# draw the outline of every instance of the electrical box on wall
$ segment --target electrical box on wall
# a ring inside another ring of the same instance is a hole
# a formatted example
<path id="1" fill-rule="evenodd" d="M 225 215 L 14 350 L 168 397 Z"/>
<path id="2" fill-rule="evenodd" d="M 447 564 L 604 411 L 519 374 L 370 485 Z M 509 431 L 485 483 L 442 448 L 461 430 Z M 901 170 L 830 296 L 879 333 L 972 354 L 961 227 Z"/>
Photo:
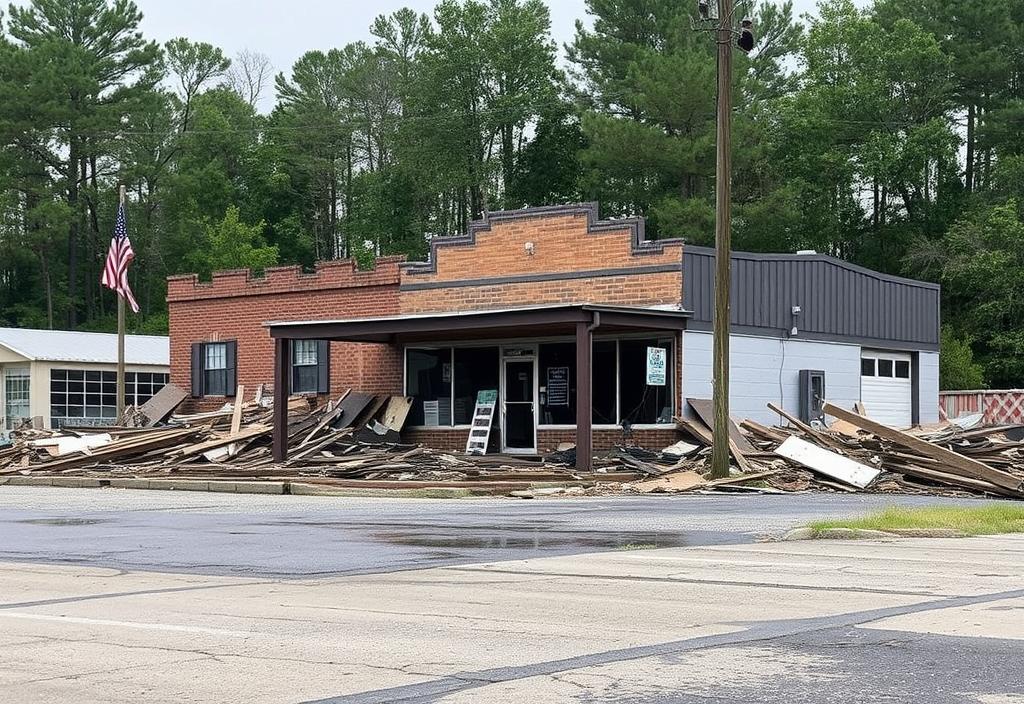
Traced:
<path id="1" fill-rule="evenodd" d="M 826 398 L 825 387 L 825 372 L 820 370 L 799 370 L 799 417 L 804 423 L 811 424 L 815 422 L 824 425 L 825 420 L 823 406 Z"/>

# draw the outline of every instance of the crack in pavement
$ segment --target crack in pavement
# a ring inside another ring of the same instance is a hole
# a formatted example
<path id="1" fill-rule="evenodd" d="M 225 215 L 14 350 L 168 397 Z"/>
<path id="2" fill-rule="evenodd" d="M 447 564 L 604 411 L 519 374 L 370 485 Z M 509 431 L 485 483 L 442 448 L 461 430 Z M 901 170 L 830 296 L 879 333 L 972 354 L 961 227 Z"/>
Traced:
<path id="1" fill-rule="evenodd" d="M 529 576 L 538 574 L 558 578 L 575 578 L 599 580 L 692 584 L 703 585 L 771 588 L 805 591 L 821 591 L 823 587 L 816 585 L 794 584 L 732 580 L 723 580 L 688 578 L 672 576 L 661 577 L 630 575 L 611 575 L 559 572 L 544 572 L 540 573 L 507 569 L 479 567 L 448 567 L 445 571 L 488 573 Z M 846 592 L 880 594 L 898 596 L 919 596 L 930 597 L 945 596 L 932 591 L 924 591 L 896 590 L 860 587 L 829 586 L 828 590 L 834 592 Z"/>
<path id="2" fill-rule="evenodd" d="M 95 600 L 111 599 L 124 597 L 150 595 L 214 589 L 244 586 L 250 586 L 277 583 L 268 581 L 253 581 L 251 582 L 208 585 L 193 585 L 189 586 L 118 592 L 56 598 L 22 602 L 6 603 L 0 603 L 0 609 L 4 610 L 73 603 Z"/>
<path id="3" fill-rule="evenodd" d="M 808 618 L 744 623 L 747 630 L 588 654 L 544 662 L 458 673 L 426 682 L 307 701 L 302 704 L 389 704 L 395 702 L 426 704 L 447 695 L 492 684 L 513 681 L 613 663 L 699 650 L 761 642 L 835 628 L 856 626 L 890 617 L 999 601 L 1024 597 L 1024 588 L 1008 591 L 966 596 L 953 596 L 908 605 Z"/>

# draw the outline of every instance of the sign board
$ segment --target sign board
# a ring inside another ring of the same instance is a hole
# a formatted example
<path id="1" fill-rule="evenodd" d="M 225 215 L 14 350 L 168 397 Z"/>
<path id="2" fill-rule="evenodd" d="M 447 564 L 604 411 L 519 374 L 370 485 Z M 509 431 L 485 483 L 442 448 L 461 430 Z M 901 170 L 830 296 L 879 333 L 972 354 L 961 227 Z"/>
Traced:
<path id="1" fill-rule="evenodd" d="M 647 347 L 646 382 L 648 386 L 665 386 L 667 374 L 667 350 L 659 347 Z"/>
<path id="2" fill-rule="evenodd" d="M 472 424 L 466 447 L 466 454 L 486 454 L 489 442 L 490 430 L 492 425 L 497 398 L 497 390 L 480 390 L 478 394 L 473 416 Z"/>
<path id="3" fill-rule="evenodd" d="M 477 395 L 477 404 L 491 404 L 496 403 L 497 397 L 497 390 L 480 390 Z"/>
<path id="4" fill-rule="evenodd" d="M 550 367 L 547 369 L 546 390 L 546 406 L 569 406 L 569 367 L 562 367 Z"/>

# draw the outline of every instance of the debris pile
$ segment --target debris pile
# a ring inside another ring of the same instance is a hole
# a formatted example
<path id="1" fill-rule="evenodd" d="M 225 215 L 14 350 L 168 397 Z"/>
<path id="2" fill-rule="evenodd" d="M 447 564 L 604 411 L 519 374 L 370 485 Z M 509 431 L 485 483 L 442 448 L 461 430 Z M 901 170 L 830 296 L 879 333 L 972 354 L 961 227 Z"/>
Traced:
<path id="1" fill-rule="evenodd" d="M 595 460 L 592 473 L 575 471 L 575 448 L 570 444 L 545 457 L 514 457 L 439 450 L 404 442 L 401 436 L 413 399 L 349 391 L 321 408 L 306 396 L 288 399 L 288 461 L 276 465 L 271 452 L 273 402 L 260 386 L 251 400 L 206 413 L 174 414 L 185 393 L 169 385 L 145 406 L 128 410 L 117 426 L 48 429 L 28 428 L 15 432 L 13 445 L 0 448 L 0 476 L 89 477 L 104 479 L 200 479 L 204 481 L 288 481 L 359 488 L 469 488 L 523 496 L 557 491 L 544 485 L 573 485 L 575 493 L 724 492 L 770 493 L 820 491 L 965 495 L 969 494 L 1024 498 L 1024 426 L 975 428 L 954 422 L 935 428 L 901 432 L 855 412 L 826 403 L 825 412 L 836 421 L 828 428 L 810 426 L 770 403 L 768 407 L 788 424 L 770 428 L 750 420 L 730 424 L 729 444 L 735 467 L 728 478 L 710 479 L 712 433 L 710 400 L 688 399 L 694 417 L 677 419 L 678 427 L 690 437 L 660 451 L 621 446 Z"/>
<path id="2" fill-rule="evenodd" d="M 667 465 L 650 464 L 660 479 L 634 485 L 634 490 L 675 492 L 688 490 L 747 491 L 770 493 L 812 490 L 912 494 L 979 494 L 1024 499 L 1024 427 L 1004 426 L 965 430 L 954 422 L 929 430 L 899 431 L 860 414 L 826 403 L 824 409 L 835 421 L 828 429 L 812 427 L 770 403 L 769 408 L 787 421 L 788 426 L 769 428 L 750 420 L 730 424 L 730 449 L 738 474 L 725 479 L 708 480 L 712 434 L 708 421 L 710 408 L 706 400 L 688 399 L 696 419 L 678 419 L 679 426 L 699 444 L 688 454 L 689 460 Z"/>
<path id="3" fill-rule="evenodd" d="M 597 460 L 595 473 L 581 474 L 574 470 L 572 449 L 549 458 L 488 455 L 472 456 L 403 443 L 400 435 L 413 401 L 407 397 L 366 394 L 350 390 L 322 408 L 314 408 L 306 397 L 292 397 L 288 403 L 288 460 L 282 465 L 274 464 L 271 447 L 273 400 L 258 389 L 253 400 L 211 412 L 171 415 L 184 395 L 171 386 L 164 399 L 148 408 L 128 409 L 120 426 L 65 428 L 58 431 L 28 429 L 16 432 L 14 445 L 0 450 L 0 476 L 60 476 L 104 478 L 298 481 L 308 483 L 369 488 L 454 486 L 493 489 L 498 493 L 542 483 L 574 483 L 584 486 L 632 481 L 643 475 L 612 457 Z M 239 398 L 244 398 L 244 387 L 239 387 Z"/>

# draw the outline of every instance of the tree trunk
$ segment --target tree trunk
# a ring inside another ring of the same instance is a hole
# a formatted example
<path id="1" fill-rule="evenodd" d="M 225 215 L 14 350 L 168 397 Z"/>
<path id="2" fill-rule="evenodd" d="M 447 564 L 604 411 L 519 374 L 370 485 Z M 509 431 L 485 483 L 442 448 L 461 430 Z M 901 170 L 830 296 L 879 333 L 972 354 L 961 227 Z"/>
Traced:
<path id="1" fill-rule="evenodd" d="M 975 106 L 972 101 L 968 106 L 966 133 L 966 152 L 965 175 L 965 189 L 968 193 L 973 191 L 974 179 L 975 139 L 975 119 L 976 117 Z"/>
<path id="2" fill-rule="evenodd" d="M 503 178 L 504 204 L 505 208 L 510 209 L 514 207 L 510 197 L 510 190 L 514 180 L 514 127 L 510 124 L 502 125 L 502 158 Z"/>
<path id="3" fill-rule="evenodd" d="M 69 146 L 67 200 L 71 215 L 68 236 L 68 257 L 67 284 L 68 304 L 66 321 L 70 330 L 76 328 L 78 323 L 77 308 L 78 289 L 77 285 L 78 271 L 78 253 L 80 216 L 79 209 L 79 180 L 80 150 L 77 136 L 73 134 L 69 136 Z"/>

